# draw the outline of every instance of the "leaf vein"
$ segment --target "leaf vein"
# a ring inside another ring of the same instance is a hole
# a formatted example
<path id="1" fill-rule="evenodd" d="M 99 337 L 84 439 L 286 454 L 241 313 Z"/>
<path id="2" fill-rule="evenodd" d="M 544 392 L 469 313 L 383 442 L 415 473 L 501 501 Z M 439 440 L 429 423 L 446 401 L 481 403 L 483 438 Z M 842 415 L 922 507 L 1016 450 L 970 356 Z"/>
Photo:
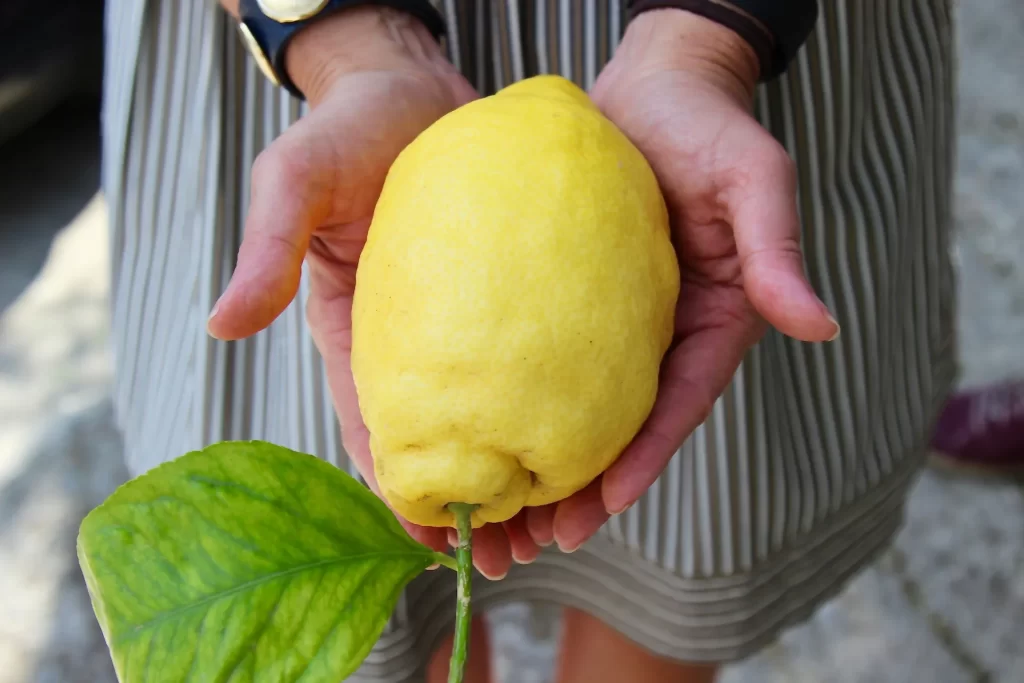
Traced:
<path id="1" fill-rule="evenodd" d="M 344 608 L 338 611 L 330 627 L 320 640 L 316 647 L 307 661 L 305 666 L 295 679 L 297 683 L 303 679 L 318 656 L 328 640 L 337 630 L 341 623 L 343 618 L 349 613 L 355 601 L 355 597 L 375 572 L 367 572 L 359 581 L 355 587 L 349 594 L 354 597 L 350 598 Z"/>
<path id="2" fill-rule="evenodd" d="M 351 537 L 335 535 L 341 529 L 324 527 L 320 522 L 309 516 L 303 501 L 299 500 L 299 505 L 294 507 L 256 491 L 241 483 L 221 480 L 199 474 L 192 474 L 187 478 L 193 482 L 205 485 L 215 489 L 223 489 L 236 491 L 281 511 L 314 528 L 326 537 L 338 542 L 347 543 Z M 368 513 L 390 533 L 404 541 L 408 541 L 408 536 L 384 504 L 374 496 L 373 504 L 367 504 L 362 511 Z M 357 486 L 369 492 L 369 488 L 364 484 L 357 484 Z"/>
<path id="3" fill-rule="evenodd" d="M 199 625 L 196 642 L 196 646 L 193 650 L 192 657 L 186 682 L 191 681 L 193 677 L 199 657 L 198 657 L 202 642 L 207 618 L 209 616 L 209 612 L 205 612 Z"/>
<path id="4" fill-rule="evenodd" d="M 261 494 L 244 485 L 232 482 L 225 482 L 199 475 L 191 475 L 188 480 L 217 489 L 222 489 L 236 491 L 273 508 L 316 530 L 326 538 L 339 545 L 345 545 L 350 543 L 354 540 L 352 536 L 338 534 L 343 528 L 328 526 L 310 516 L 307 510 L 300 507 L 297 508 Z M 175 495 L 167 498 L 178 499 Z M 378 521 L 383 521 L 379 516 Z"/>
<path id="5" fill-rule="evenodd" d="M 251 646 L 248 650 L 244 647 L 240 649 L 236 659 L 230 670 L 222 680 L 226 682 L 231 680 L 241 664 L 247 659 L 247 656 L 251 656 L 256 646 L 269 626 L 277 612 L 280 606 L 285 593 L 292 577 L 288 575 L 283 582 L 272 607 L 268 612 L 266 617 L 255 632 L 249 636 L 248 640 Z"/>
<path id="6" fill-rule="evenodd" d="M 156 615 L 147 621 L 129 627 L 114 640 L 114 645 L 119 646 L 131 640 L 137 635 L 190 612 L 253 587 L 281 578 L 311 570 L 365 560 L 375 560 L 387 558 L 422 558 L 424 553 L 414 552 L 374 552 L 328 559 L 300 565 L 259 577 L 233 587 L 214 593 L 188 605 Z"/>

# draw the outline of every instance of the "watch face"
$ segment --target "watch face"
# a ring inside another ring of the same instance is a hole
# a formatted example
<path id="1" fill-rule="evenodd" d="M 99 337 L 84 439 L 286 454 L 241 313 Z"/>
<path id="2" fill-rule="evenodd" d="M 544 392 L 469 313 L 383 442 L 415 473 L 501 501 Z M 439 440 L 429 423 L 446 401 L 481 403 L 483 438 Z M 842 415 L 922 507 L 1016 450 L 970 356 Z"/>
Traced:
<path id="1" fill-rule="evenodd" d="M 239 31 L 248 50 L 259 68 L 266 78 L 271 81 L 274 85 L 279 86 L 280 82 L 264 52 L 251 32 L 244 22 L 238 24 Z"/>
<path id="2" fill-rule="evenodd" d="M 306 19 L 318 13 L 327 5 L 329 0 L 257 0 L 260 9 L 266 16 L 280 23 L 288 23 Z"/>

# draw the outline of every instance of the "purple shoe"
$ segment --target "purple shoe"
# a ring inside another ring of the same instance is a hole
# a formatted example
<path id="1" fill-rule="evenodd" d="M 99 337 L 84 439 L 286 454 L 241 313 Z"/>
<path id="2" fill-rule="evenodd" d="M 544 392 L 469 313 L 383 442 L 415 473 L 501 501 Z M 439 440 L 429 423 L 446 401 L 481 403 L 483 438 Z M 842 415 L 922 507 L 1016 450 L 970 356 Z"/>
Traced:
<path id="1" fill-rule="evenodd" d="M 947 401 L 939 417 L 931 442 L 933 452 L 949 464 L 994 471 L 1024 470 L 1024 381 L 1015 381 L 955 394 Z"/>

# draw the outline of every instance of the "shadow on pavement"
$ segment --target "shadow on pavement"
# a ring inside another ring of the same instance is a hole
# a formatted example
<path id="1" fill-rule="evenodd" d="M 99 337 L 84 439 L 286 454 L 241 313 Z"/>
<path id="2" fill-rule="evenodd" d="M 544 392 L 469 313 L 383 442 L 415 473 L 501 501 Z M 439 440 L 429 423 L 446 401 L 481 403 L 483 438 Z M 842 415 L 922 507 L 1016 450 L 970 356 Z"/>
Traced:
<path id="1" fill-rule="evenodd" d="M 0 315 L 6 310 L 35 278 L 46 259 L 53 237 L 73 219 L 95 195 L 100 186 L 100 107 L 98 99 L 89 97 L 68 101 L 29 129 L 0 148 L 0 254 L 4 255 L 5 266 L 0 272 Z"/>

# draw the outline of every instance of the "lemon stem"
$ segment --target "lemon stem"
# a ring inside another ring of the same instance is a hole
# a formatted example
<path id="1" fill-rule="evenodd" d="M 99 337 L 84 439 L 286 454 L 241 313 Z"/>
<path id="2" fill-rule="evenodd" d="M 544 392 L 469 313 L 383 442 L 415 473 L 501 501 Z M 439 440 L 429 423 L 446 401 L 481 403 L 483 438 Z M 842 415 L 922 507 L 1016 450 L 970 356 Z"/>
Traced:
<path id="1" fill-rule="evenodd" d="M 457 571 L 458 568 L 456 559 L 444 553 L 439 552 L 434 555 L 438 565 L 445 567 L 453 571 Z"/>
<path id="2" fill-rule="evenodd" d="M 448 506 L 455 518 L 458 540 L 456 551 L 457 577 L 457 604 L 454 639 L 449 671 L 448 683 L 462 683 L 469 650 L 469 645 L 471 618 L 471 582 L 473 565 L 472 558 L 472 530 L 471 515 L 476 506 L 468 504 L 454 503 Z"/>

